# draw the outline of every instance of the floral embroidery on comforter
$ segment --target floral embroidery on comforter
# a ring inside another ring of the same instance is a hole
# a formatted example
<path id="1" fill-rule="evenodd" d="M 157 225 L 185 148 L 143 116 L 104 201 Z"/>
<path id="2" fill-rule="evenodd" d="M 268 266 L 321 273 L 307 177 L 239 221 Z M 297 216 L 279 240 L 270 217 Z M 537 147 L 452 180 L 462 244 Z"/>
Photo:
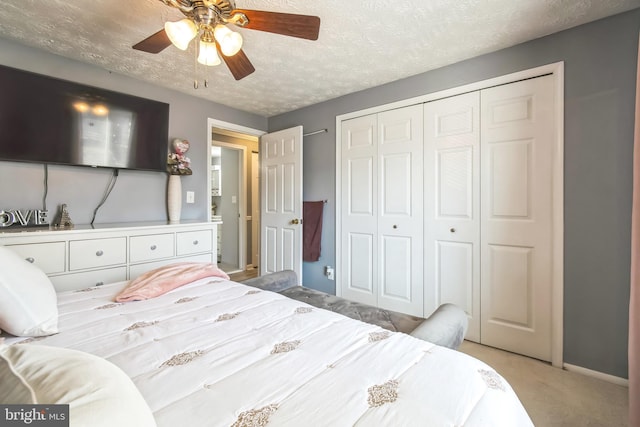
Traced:
<path id="1" fill-rule="evenodd" d="M 326 310 L 317 309 L 268 291 L 255 291 L 247 286 L 229 281 L 207 278 L 185 285 L 153 299 L 115 304 L 111 302 L 125 283 L 105 285 L 91 292 L 66 292 L 58 295 L 60 333 L 41 339 L 41 344 L 74 348 L 104 357 L 119 366 L 131 377 L 154 412 L 158 426 L 194 425 L 221 426 L 386 426 L 409 425 L 452 426 L 531 426 L 531 421 L 508 383 L 486 364 L 468 356 L 403 334 L 386 331 L 376 326 L 356 321 Z"/>

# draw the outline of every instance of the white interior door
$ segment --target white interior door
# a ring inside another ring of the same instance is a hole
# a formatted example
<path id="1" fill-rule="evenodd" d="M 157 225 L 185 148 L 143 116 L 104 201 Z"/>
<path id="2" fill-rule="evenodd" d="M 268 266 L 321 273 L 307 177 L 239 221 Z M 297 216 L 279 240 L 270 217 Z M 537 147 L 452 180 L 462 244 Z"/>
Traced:
<path id="1" fill-rule="evenodd" d="M 288 129 L 264 135 L 260 138 L 261 168 L 261 219 L 260 224 L 261 230 L 260 273 L 265 274 L 285 270 L 292 270 L 296 272 L 300 282 L 302 277 L 302 125 Z"/>
<path id="2" fill-rule="evenodd" d="M 423 316 L 423 145 L 423 104 L 388 111 L 378 114 L 378 220 L 377 229 L 379 258 L 374 266 L 378 271 L 378 307 L 418 316 Z"/>
<path id="3" fill-rule="evenodd" d="M 424 315 L 428 316 L 442 303 L 452 303 L 465 310 L 469 319 L 466 339 L 480 342 L 480 131 L 480 93 L 477 91 L 426 103 L 425 108 L 425 278 Z"/>
<path id="4" fill-rule="evenodd" d="M 481 192 L 482 196 L 481 229 L 482 242 L 481 327 L 482 343 L 544 360 L 551 360 L 552 218 L 552 174 L 555 125 L 554 76 L 545 76 L 482 90 L 481 95 Z"/>

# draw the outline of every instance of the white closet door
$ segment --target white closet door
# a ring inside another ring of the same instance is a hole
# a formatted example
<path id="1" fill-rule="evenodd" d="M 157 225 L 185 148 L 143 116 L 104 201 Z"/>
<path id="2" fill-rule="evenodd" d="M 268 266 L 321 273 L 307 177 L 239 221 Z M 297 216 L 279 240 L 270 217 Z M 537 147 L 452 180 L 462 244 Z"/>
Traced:
<path id="1" fill-rule="evenodd" d="M 424 315 L 428 316 L 442 303 L 452 303 L 465 310 L 470 319 L 466 339 L 479 342 L 480 338 L 480 219 L 480 136 L 479 125 L 480 95 L 478 91 L 430 102 L 425 104 L 425 216 L 425 276 Z"/>
<path id="2" fill-rule="evenodd" d="M 340 273 L 342 297 L 374 306 L 419 316 L 423 316 L 423 193 L 423 124 L 422 104 L 399 109 L 342 121 L 341 166 L 341 222 L 342 232 L 340 237 L 342 266 Z"/>
<path id="3" fill-rule="evenodd" d="M 378 191 L 379 199 L 378 228 L 379 255 L 378 262 L 374 265 L 378 270 L 378 307 L 419 316 L 423 316 L 423 143 L 423 104 L 378 113 Z"/>
<path id="4" fill-rule="evenodd" d="M 343 298 L 377 306 L 378 257 L 377 221 L 378 213 L 378 192 L 377 177 L 378 171 L 377 148 L 377 119 L 376 114 L 342 121 L 341 146 L 341 233 L 340 237 L 342 267 L 339 272 Z"/>
<path id="5" fill-rule="evenodd" d="M 481 96 L 482 141 L 481 146 L 481 192 L 482 196 L 481 229 L 482 242 L 481 315 L 482 343 L 548 361 L 551 357 L 552 209 L 552 164 L 555 128 L 553 76 L 545 76 L 483 90 Z"/>

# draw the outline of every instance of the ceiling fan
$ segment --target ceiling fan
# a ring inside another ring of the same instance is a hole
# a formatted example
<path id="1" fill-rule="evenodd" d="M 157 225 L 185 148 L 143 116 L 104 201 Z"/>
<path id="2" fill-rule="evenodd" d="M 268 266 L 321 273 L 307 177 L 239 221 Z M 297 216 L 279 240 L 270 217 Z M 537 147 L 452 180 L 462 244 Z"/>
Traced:
<path id="1" fill-rule="evenodd" d="M 248 58 L 242 50 L 242 36 L 230 28 L 227 23 L 238 27 L 268 32 L 311 40 L 317 40 L 321 18 L 314 16 L 264 11 L 256 10 L 236 9 L 233 0 L 160 0 L 165 4 L 178 9 L 187 17 L 179 21 L 165 23 L 165 28 L 134 45 L 134 49 L 157 54 L 172 44 L 185 51 L 190 41 L 198 36 L 198 63 L 211 66 L 221 64 L 220 55 L 237 81 L 253 73 L 255 69 Z"/>

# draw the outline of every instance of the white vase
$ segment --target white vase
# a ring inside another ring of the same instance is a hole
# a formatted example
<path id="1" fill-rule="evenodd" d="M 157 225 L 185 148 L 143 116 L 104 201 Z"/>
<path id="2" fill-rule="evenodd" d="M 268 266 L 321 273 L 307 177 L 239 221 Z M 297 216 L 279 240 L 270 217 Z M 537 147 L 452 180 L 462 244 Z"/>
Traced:
<path id="1" fill-rule="evenodd" d="M 167 192 L 167 203 L 169 222 L 179 222 L 181 217 L 182 197 L 182 192 L 181 179 L 180 175 L 169 175 L 169 178 Z"/>

